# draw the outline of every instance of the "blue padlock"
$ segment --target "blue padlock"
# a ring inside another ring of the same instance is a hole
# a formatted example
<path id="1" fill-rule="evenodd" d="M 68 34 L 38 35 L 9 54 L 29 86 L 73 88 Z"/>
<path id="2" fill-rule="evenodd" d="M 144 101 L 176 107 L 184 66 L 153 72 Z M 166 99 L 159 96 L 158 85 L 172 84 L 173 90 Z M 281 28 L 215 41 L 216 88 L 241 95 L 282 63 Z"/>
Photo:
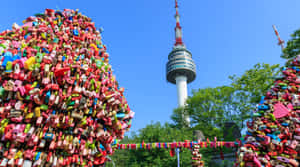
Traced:
<path id="1" fill-rule="evenodd" d="M 124 118 L 125 117 L 125 113 L 118 113 L 116 114 L 117 118 Z"/>
<path id="2" fill-rule="evenodd" d="M 300 70 L 298 67 L 294 66 L 293 65 L 292 69 L 297 71 L 298 73 Z"/>
<path id="3" fill-rule="evenodd" d="M 261 125 L 260 127 L 259 125 L 259 130 L 263 130 L 267 128 L 266 125 Z"/>
<path id="4" fill-rule="evenodd" d="M 47 140 L 53 140 L 54 136 L 52 133 L 45 133 L 44 139 Z"/>
<path id="5" fill-rule="evenodd" d="M 253 113 L 252 116 L 255 117 L 260 117 L 262 115 L 260 113 L 256 112 L 257 113 Z"/>
<path id="6" fill-rule="evenodd" d="M 104 146 L 101 144 L 100 145 L 101 150 L 105 150 Z"/>
<path id="7" fill-rule="evenodd" d="M 267 105 L 259 105 L 258 108 L 260 110 L 268 110 L 270 107 Z"/>
<path id="8" fill-rule="evenodd" d="M 33 27 L 34 26 L 37 26 L 38 24 L 38 22 L 32 22 Z"/>
<path id="9" fill-rule="evenodd" d="M 98 98 L 94 98 L 93 105 L 96 105 L 98 100 Z"/>
<path id="10" fill-rule="evenodd" d="M 63 15 L 61 11 L 57 11 L 56 10 L 55 15 L 59 15 L 59 16 L 63 17 Z"/>
<path id="11" fill-rule="evenodd" d="M 4 59 L 2 63 L 2 67 L 4 67 L 5 68 L 8 61 L 12 61 L 11 62 L 13 61 L 12 55 L 13 56 L 11 52 L 5 52 L 4 55 Z"/>
<path id="12" fill-rule="evenodd" d="M 262 96 L 259 104 L 263 104 L 265 100 L 264 101 L 265 96 Z"/>
<path id="13" fill-rule="evenodd" d="M 267 134 L 267 136 L 268 136 L 275 140 L 280 142 L 281 140 L 279 137 L 273 134 Z"/>
<path id="14" fill-rule="evenodd" d="M 73 31 L 73 35 L 78 36 L 79 34 L 79 33 L 77 29 L 74 29 Z"/>
<path id="15" fill-rule="evenodd" d="M 24 38 L 26 40 L 30 34 L 31 33 L 29 33 L 25 35 Z"/>
<path id="16" fill-rule="evenodd" d="M 263 141 L 264 141 L 264 138 L 258 137 L 256 137 L 256 139 L 258 142 Z"/>
<path id="17" fill-rule="evenodd" d="M 19 60 L 21 59 L 21 57 L 19 53 L 17 54 L 12 57 L 12 61 Z"/>
<path id="18" fill-rule="evenodd" d="M 35 158 L 35 160 L 38 160 L 40 158 L 41 152 L 38 152 Z"/>
<path id="19" fill-rule="evenodd" d="M 51 97 L 51 92 L 49 90 L 46 94 L 45 98 L 45 102 L 48 103 L 49 101 L 50 95 Z"/>
<path id="20" fill-rule="evenodd" d="M 89 114 L 92 114 L 93 112 L 93 108 L 91 106 L 89 109 Z"/>
<path id="21" fill-rule="evenodd" d="M 43 52 L 47 53 L 48 55 L 50 53 L 48 49 L 44 48 L 42 48 Z"/>

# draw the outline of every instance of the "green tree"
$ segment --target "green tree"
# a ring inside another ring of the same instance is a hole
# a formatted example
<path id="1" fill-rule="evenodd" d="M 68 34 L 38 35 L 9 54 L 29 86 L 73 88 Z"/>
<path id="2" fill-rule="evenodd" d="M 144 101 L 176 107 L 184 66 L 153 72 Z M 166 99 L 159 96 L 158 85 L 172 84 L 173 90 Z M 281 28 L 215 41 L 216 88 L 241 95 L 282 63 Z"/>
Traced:
<path id="1" fill-rule="evenodd" d="M 213 88 L 205 88 L 192 91 L 192 96 L 188 98 L 184 109 L 181 108 L 175 109 L 171 118 L 173 121 L 173 126 L 179 128 L 187 124 L 182 120 L 182 111 L 186 114 L 190 114 L 192 128 L 200 130 L 208 137 L 218 136 L 218 137 L 222 136 L 222 126 L 226 122 L 235 122 L 242 129 L 246 120 L 250 118 L 252 111 L 263 95 L 265 94 L 272 84 L 275 76 L 279 75 L 279 64 L 271 65 L 262 63 L 258 63 L 250 69 L 246 71 L 239 77 L 235 75 L 228 77 L 233 82 L 228 86 L 221 86 Z"/>
<path id="2" fill-rule="evenodd" d="M 223 136 L 221 128 L 224 123 L 229 120 L 233 121 L 234 120 L 238 121 L 238 119 L 234 117 L 233 112 L 236 104 L 232 101 L 234 93 L 234 88 L 227 86 L 220 86 L 222 87 L 210 88 L 200 89 L 197 91 L 193 91 L 193 95 L 187 99 L 185 110 L 190 116 L 191 122 L 192 127 L 196 129 L 201 130 L 205 135 L 205 137 L 212 138 L 216 136 L 220 138 Z M 175 115 L 178 111 L 175 111 Z M 173 119 L 176 116 L 172 116 Z"/>
<path id="3" fill-rule="evenodd" d="M 291 36 L 292 38 L 287 42 L 287 46 L 286 47 L 283 51 L 283 54 L 280 56 L 285 59 L 290 59 L 294 58 L 298 55 L 300 54 L 300 29 L 298 30 L 296 30 Z"/>
<path id="4" fill-rule="evenodd" d="M 269 90 L 274 81 L 274 79 L 279 73 L 279 64 L 271 65 L 263 63 L 258 63 L 252 68 L 244 72 L 244 74 L 239 77 L 235 75 L 229 77 L 232 81 L 231 85 L 234 90 L 234 99 L 238 102 L 236 106 L 235 114 L 239 116 L 242 121 L 243 122 L 239 122 L 240 127 L 243 128 L 245 124 L 245 120 L 249 118 L 256 105 L 260 100 L 263 95 Z"/>

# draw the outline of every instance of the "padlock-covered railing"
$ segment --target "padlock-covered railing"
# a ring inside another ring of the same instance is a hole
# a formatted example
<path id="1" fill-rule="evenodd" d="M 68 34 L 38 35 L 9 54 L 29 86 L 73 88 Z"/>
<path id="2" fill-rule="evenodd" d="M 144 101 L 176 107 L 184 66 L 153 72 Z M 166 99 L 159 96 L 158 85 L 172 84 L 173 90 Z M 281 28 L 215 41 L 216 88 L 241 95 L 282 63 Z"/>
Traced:
<path id="1" fill-rule="evenodd" d="M 146 142 L 131 144 L 117 144 L 113 147 L 118 150 L 147 150 L 158 149 L 162 149 L 171 150 L 170 155 L 174 156 L 172 152 L 179 151 L 180 148 L 183 148 L 191 150 L 192 155 L 191 164 L 193 167 L 200 167 L 204 166 L 204 162 L 202 159 L 202 155 L 200 149 L 203 148 L 220 148 L 220 157 L 223 161 L 224 160 L 223 151 L 222 153 L 222 148 L 239 148 L 242 144 L 242 142 L 238 140 L 234 141 L 217 141 L 215 137 L 215 140 L 211 142 L 208 138 L 206 141 L 192 141 L 186 140 L 182 142 L 181 141 L 177 142 L 165 142 L 145 143 Z M 178 161 L 180 161 L 179 158 L 178 156 Z M 179 152 L 176 153 L 179 154 Z"/>
<path id="2" fill-rule="evenodd" d="M 194 141 L 190 141 L 186 140 L 188 141 L 178 142 L 162 142 L 150 143 L 146 143 L 126 144 L 118 144 L 116 145 L 116 149 L 158 149 L 166 149 L 183 148 L 193 149 L 193 146 L 198 145 L 201 147 L 199 148 L 215 148 L 220 147 L 233 148 L 237 148 L 242 145 L 240 141 L 208 141 L 202 142 Z"/>

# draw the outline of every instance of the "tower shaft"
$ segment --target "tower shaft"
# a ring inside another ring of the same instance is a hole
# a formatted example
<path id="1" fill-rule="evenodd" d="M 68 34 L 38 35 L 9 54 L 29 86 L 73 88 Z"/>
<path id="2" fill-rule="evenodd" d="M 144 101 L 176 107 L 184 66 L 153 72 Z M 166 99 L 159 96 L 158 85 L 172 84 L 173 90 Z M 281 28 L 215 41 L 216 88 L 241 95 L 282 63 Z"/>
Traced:
<path id="1" fill-rule="evenodd" d="M 178 75 L 180 76 L 176 76 L 175 80 L 176 80 L 177 91 L 178 103 L 178 107 L 184 107 L 188 96 L 187 95 L 187 76 L 183 75 Z M 190 120 L 189 115 L 185 114 L 184 113 L 183 111 L 182 113 L 182 117 L 189 126 L 190 124 Z"/>
<path id="2" fill-rule="evenodd" d="M 186 99 L 187 99 L 187 77 L 183 75 L 179 75 L 181 76 L 176 76 L 175 80 L 176 80 L 177 91 L 178 101 L 178 106 L 180 107 L 184 107 Z"/>

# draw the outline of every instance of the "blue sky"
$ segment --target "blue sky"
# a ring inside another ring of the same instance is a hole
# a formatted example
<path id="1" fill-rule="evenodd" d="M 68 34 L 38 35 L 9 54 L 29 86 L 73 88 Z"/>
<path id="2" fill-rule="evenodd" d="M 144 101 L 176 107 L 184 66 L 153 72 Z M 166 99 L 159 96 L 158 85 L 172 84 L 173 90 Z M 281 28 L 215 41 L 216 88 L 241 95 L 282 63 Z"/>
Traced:
<path id="1" fill-rule="evenodd" d="M 173 110 L 177 105 L 176 86 L 166 82 L 165 65 L 167 61 L 167 57 L 174 43 L 174 33 L 175 19 L 174 0 L 83 0 L 6 0 L 1 2 L 0 19 L 0 30 L 10 29 L 14 22 L 21 24 L 22 20 L 36 13 L 43 12 L 45 8 L 62 9 L 67 8 L 78 9 L 84 14 L 92 18 L 97 27 L 104 27 L 103 41 L 107 45 L 111 63 L 118 81 L 120 85 L 126 88 L 126 96 L 130 106 L 136 112 L 131 131 L 137 131 L 153 121 L 159 121 L 163 122 L 170 121 L 170 116 Z M 190 96 L 193 89 L 219 86 L 229 84 L 228 76 L 235 74 L 240 75 L 255 64 L 261 62 L 272 64 L 278 63 L 283 64 L 284 60 L 280 58 L 281 51 L 271 25 L 276 25 L 283 39 L 287 42 L 290 34 L 300 27 L 299 15 L 300 0 L 250 0 L 246 1 L 236 0 L 179 0 L 181 19 L 181 24 L 183 28 L 183 39 L 188 49 L 193 53 L 193 57 L 197 66 L 197 79 L 188 86 Z"/>

